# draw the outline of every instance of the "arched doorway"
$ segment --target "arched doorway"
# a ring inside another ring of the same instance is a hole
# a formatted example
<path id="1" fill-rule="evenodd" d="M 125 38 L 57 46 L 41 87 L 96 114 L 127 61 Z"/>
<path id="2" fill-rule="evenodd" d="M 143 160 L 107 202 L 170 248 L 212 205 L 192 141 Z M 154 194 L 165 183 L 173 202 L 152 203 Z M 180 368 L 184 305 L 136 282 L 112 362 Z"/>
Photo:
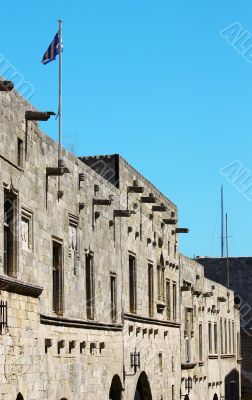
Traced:
<path id="1" fill-rule="evenodd" d="M 152 400 L 152 396 L 149 381 L 147 375 L 143 372 L 142 372 L 138 380 L 137 386 L 136 388 L 134 400 Z"/>
<path id="2" fill-rule="evenodd" d="M 17 396 L 16 400 L 24 400 L 24 399 L 21 393 L 19 392 Z"/>
<path id="3" fill-rule="evenodd" d="M 216 393 L 215 392 L 213 399 L 214 400 L 218 400 L 218 397 Z"/>
<path id="4" fill-rule="evenodd" d="M 121 400 L 122 394 L 122 386 L 120 378 L 118 375 L 115 375 L 112 380 L 112 381 L 109 394 L 109 400 Z"/>

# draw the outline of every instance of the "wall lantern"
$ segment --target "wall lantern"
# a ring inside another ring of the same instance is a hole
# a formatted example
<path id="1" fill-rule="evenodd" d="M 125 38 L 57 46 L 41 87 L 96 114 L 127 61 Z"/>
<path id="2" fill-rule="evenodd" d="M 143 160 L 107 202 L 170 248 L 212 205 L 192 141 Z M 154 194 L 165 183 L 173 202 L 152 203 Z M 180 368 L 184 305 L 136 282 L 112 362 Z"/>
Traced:
<path id="1" fill-rule="evenodd" d="M 189 378 L 186 378 L 185 383 L 185 388 L 188 392 L 188 395 L 192 389 L 192 382 L 193 382 L 191 377 L 187 377 Z"/>
<path id="2" fill-rule="evenodd" d="M 0 91 L 5 92 L 9 92 L 13 90 L 14 89 L 14 85 L 12 81 L 4 80 L 5 81 L 0 81 Z"/>
<path id="3" fill-rule="evenodd" d="M 123 372 L 124 374 L 124 379 L 125 381 L 125 376 L 134 376 L 140 368 L 140 352 L 137 352 L 135 349 L 135 351 L 130 353 L 130 364 L 132 369 L 134 369 L 134 373 L 126 373 L 125 371 L 125 367 Z"/>

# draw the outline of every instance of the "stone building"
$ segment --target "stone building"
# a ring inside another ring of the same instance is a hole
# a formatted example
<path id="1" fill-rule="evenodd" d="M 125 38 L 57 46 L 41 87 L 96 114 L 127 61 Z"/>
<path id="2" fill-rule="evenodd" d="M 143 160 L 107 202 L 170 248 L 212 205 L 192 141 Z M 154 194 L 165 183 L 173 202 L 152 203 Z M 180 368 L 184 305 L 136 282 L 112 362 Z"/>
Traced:
<path id="1" fill-rule="evenodd" d="M 243 400 L 250 400 L 252 397 L 252 293 L 249 287 L 252 280 L 252 257 L 229 257 L 228 264 L 230 288 L 235 292 L 235 302 L 240 311 L 241 359 L 242 357 L 241 382 L 241 392 Z M 223 285 L 227 285 L 227 262 L 225 258 L 197 257 L 196 261 L 203 265 L 205 270 L 205 276 Z"/>
<path id="2" fill-rule="evenodd" d="M 14 92 L 0 92 L 0 269 L 0 400 L 75 400 L 79 399 L 98 400 L 128 400 L 227 399 L 238 400 L 240 367 L 239 340 L 239 312 L 234 306 L 234 295 L 232 291 L 205 278 L 203 266 L 179 254 L 178 235 L 187 231 L 178 227 L 178 211 L 175 205 L 160 192 L 120 156 L 83 157 L 78 158 L 63 149 L 63 164 L 58 162 L 58 145 L 40 130 L 36 119 L 50 116 L 37 114 L 33 107 Z"/>

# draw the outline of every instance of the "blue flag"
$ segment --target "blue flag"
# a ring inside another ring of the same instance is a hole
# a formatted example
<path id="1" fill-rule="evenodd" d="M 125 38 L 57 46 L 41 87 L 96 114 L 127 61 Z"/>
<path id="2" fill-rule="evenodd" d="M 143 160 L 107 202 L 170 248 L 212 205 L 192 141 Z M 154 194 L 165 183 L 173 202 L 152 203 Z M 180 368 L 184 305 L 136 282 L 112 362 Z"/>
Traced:
<path id="1" fill-rule="evenodd" d="M 46 51 L 41 62 L 45 65 L 50 62 L 55 60 L 57 55 L 59 54 L 59 33 L 58 31 L 50 45 Z"/>

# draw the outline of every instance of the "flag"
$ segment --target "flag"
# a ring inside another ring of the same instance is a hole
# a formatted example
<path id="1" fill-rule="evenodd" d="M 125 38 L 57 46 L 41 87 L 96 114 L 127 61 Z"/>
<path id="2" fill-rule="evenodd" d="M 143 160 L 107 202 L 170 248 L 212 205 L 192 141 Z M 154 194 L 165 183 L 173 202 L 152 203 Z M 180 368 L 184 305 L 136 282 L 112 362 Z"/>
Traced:
<path id="1" fill-rule="evenodd" d="M 55 60 L 57 55 L 59 54 L 59 33 L 58 31 L 53 40 L 46 51 L 41 62 L 45 65 L 50 62 Z"/>

